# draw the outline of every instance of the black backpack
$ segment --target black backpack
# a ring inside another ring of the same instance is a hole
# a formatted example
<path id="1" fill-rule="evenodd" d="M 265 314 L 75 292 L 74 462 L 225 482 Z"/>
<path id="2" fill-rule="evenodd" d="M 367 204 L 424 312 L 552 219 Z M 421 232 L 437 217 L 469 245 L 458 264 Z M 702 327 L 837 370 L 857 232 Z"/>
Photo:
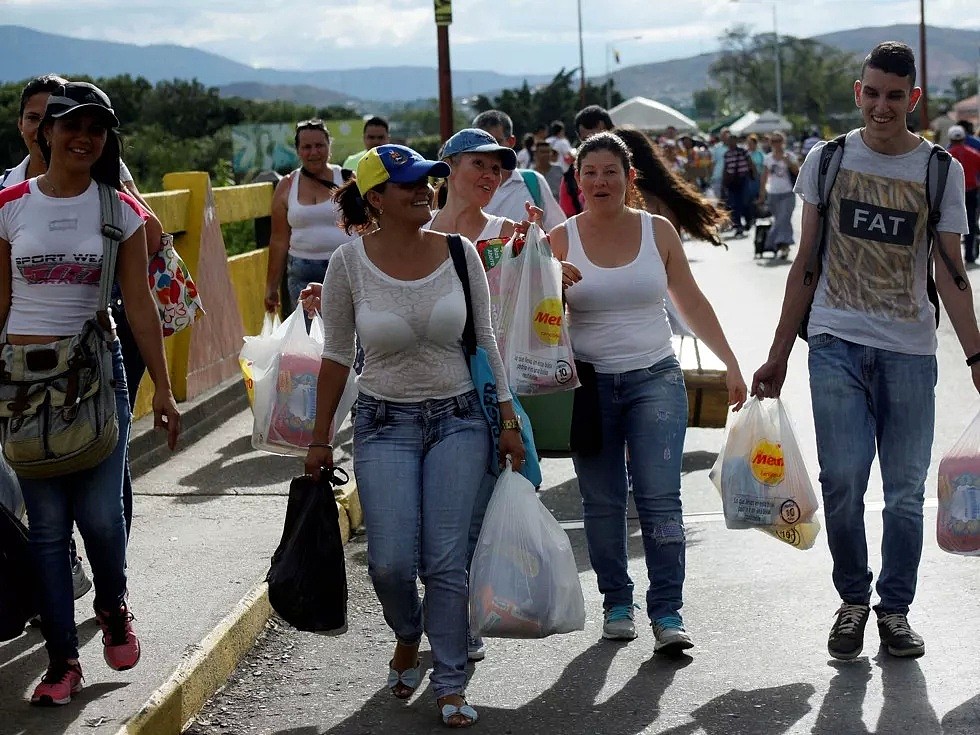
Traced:
<path id="1" fill-rule="evenodd" d="M 29 551 L 27 529 L 7 507 L 0 502 L 0 641 L 10 640 L 22 634 L 28 621 L 38 613 L 35 583 L 34 564 Z"/>
<path id="2" fill-rule="evenodd" d="M 939 144 L 932 144 L 927 165 L 926 179 L 927 223 L 927 294 L 935 309 L 936 326 L 939 327 L 940 313 L 938 293 L 933 275 L 932 255 L 938 236 L 937 226 L 941 218 L 940 206 L 945 192 L 952 156 Z M 819 222 L 819 236 L 817 246 L 811 251 L 804 277 L 804 285 L 809 286 L 819 274 L 827 241 L 827 216 L 831 192 L 841 165 L 847 134 L 843 134 L 828 142 L 821 150 L 818 168 L 818 186 L 819 202 L 817 206 Z M 966 290 L 967 283 L 945 251 L 939 246 L 938 251 L 947 269 L 960 290 Z M 798 331 L 798 336 L 806 342 L 811 306 L 808 306 Z"/>

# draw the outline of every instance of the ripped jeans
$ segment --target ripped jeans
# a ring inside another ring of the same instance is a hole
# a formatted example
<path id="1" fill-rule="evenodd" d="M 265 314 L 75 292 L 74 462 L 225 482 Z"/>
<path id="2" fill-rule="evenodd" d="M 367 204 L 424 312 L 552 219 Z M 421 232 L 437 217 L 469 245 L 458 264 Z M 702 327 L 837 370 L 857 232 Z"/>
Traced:
<path id="1" fill-rule="evenodd" d="M 628 490 L 624 451 L 629 450 L 635 504 L 638 512 L 650 587 L 647 593 L 647 611 L 651 620 L 678 613 L 683 603 L 682 594 L 685 571 L 685 539 L 680 492 L 682 456 L 688 417 L 687 396 L 682 371 L 673 355 L 648 368 L 616 374 L 597 374 L 603 441 L 602 451 L 588 456 L 577 453 L 573 458 L 583 500 L 585 530 L 591 563 L 597 575 L 599 591 L 604 595 L 604 608 L 633 603 L 633 584 L 628 572 L 627 521 Z"/>

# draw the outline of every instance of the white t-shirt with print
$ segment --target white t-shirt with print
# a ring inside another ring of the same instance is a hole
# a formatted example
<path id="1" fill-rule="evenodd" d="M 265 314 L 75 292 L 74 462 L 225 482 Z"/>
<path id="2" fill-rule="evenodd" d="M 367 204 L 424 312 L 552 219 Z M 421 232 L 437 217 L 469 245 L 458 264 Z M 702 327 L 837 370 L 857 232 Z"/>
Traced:
<path id="1" fill-rule="evenodd" d="M 808 334 L 828 333 L 854 343 L 907 354 L 932 355 L 937 349 L 935 310 L 927 295 L 927 231 L 926 176 L 931 144 L 925 141 L 908 154 L 883 155 L 865 146 L 858 129 L 847 134 L 841 166 L 829 198 L 827 242 L 808 327 Z M 964 176 L 962 167 L 955 159 L 951 162 L 938 225 L 939 232 L 964 233 L 968 230 L 964 194 Z M 810 204 L 819 204 L 818 171 L 821 150 L 826 143 L 821 141 L 812 148 L 800 171 L 795 190 Z"/>
<path id="2" fill-rule="evenodd" d="M 0 238 L 10 243 L 12 300 L 7 323 L 7 333 L 53 336 L 68 336 L 79 332 L 85 321 L 93 317 L 98 306 L 98 289 L 102 266 L 103 240 L 101 233 L 101 210 L 97 184 L 93 181 L 87 190 L 77 197 L 51 198 L 39 191 L 36 178 L 0 191 Z M 147 215 L 138 202 L 128 194 L 116 192 L 122 203 L 120 228 L 125 241 L 143 225 Z"/>

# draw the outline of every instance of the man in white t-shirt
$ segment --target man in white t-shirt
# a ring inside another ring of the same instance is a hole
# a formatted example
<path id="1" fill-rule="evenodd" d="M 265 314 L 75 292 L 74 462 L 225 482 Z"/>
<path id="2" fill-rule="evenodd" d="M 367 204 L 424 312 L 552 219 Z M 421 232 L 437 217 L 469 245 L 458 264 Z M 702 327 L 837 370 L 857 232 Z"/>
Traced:
<path id="1" fill-rule="evenodd" d="M 566 218 L 555 198 L 546 179 L 538 172 L 527 169 L 514 169 L 502 182 L 484 210 L 486 214 L 502 216 L 517 222 L 527 219 L 526 202 L 531 202 L 543 210 L 541 225 L 546 232 L 564 222 Z M 498 110 L 490 110 L 479 114 L 474 118 L 472 126 L 490 133 L 500 145 L 512 148 L 516 140 L 513 134 L 513 124 L 508 114 Z M 537 181 L 536 191 L 532 192 L 528 185 L 527 180 Z"/>
<path id="2" fill-rule="evenodd" d="M 848 661 L 861 653 L 872 591 L 864 524 L 864 502 L 872 460 L 878 452 L 884 493 L 882 565 L 876 588 L 880 601 L 875 607 L 881 645 L 893 656 L 914 657 L 925 653 L 924 640 L 910 628 L 907 617 L 914 596 L 923 537 L 923 500 L 933 441 L 937 368 L 936 308 L 929 298 L 926 175 L 932 145 L 906 129 L 906 115 L 913 111 L 923 91 L 915 85 L 915 55 L 906 44 L 889 42 L 877 45 L 864 61 L 861 78 L 854 83 L 855 100 L 865 124 L 847 135 L 837 177 L 827 199 L 826 242 L 821 248 L 818 188 L 822 143 L 816 145 L 804 163 L 795 187 L 804 200 L 803 227 L 799 253 L 789 273 L 782 313 L 767 362 L 753 376 L 752 395 L 778 397 L 785 378 L 788 359 L 807 309 L 810 383 L 828 542 L 833 559 L 833 581 L 842 601 L 828 640 L 829 654 Z M 962 280 L 960 234 L 967 230 L 962 166 L 953 159 L 938 210 L 937 258 L 934 282 L 965 353 L 975 390 L 980 391 L 980 338 L 969 281 Z M 815 249 L 823 257 L 810 261 Z"/>

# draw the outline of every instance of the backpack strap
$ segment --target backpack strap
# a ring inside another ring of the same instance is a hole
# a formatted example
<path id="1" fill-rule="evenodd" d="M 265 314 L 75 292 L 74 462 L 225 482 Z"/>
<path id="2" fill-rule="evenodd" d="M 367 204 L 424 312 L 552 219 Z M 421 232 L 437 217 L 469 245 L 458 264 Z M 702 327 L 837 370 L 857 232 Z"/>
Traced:
<path id="1" fill-rule="evenodd" d="M 822 263 L 822 258 L 826 247 L 827 231 L 827 214 L 829 207 L 830 195 L 840 169 L 846 140 L 846 134 L 842 134 L 833 140 L 826 143 L 821 150 L 818 168 L 818 193 L 819 201 L 817 207 L 819 219 L 819 234 L 816 247 L 811 251 L 804 277 L 804 285 L 809 286 L 819 273 Z"/>
<path id="2" fill-rule="evenodd" d="M 540 183 L 534 171 L 527 169 L 521 169 L 520 174 L 524 182 L 532 197 L 534 204 L 539 208 L 543 208 Z"/>
<path id="3" fill-rule="evenodd" d="M 112 286 L 115 279 L 116 264 L 119 245 L 123 237 L 123 231 L 119 226 L 121 219 L 121 203 L 117 191 L 100 181 L 98 187 L 101 212 L 101 230 L 103 241 L 103 256 L 99 288 L 98 312 L 107 312 Z"/>
<path id="4" fill-rule="evenodd" d="M 450 253 L 456 273 L 462 285 L 466 307 L 466 318 L 462 338 L 464 352 L 468 358 L 476 354 L 477 343 L 472 311 L 471 290 L 464 248 L 460 234 L 448 234 L 447 240 Z"/>
<path id="5" fill-rule="evenodd" d="M 950 257 L 941 246 L 937 248 L 935 244 L 939 241 L 938 226 L 942 216 L 941 207 L 947 183 L 952 157 L 942 146 L 933 143 L 927 165 L 926 192 L 928 214 L 927 221 L 927 234 L 929 262 L 929 276 L 932 280 L 932 257 L 934 250 L 938 251 L 942 260 L 958 289 L 962 291 L 966 290 L 968 285 L 963 275 L 958 272 Z M 935 288 L 934 282 L 931 287 Z"/>

